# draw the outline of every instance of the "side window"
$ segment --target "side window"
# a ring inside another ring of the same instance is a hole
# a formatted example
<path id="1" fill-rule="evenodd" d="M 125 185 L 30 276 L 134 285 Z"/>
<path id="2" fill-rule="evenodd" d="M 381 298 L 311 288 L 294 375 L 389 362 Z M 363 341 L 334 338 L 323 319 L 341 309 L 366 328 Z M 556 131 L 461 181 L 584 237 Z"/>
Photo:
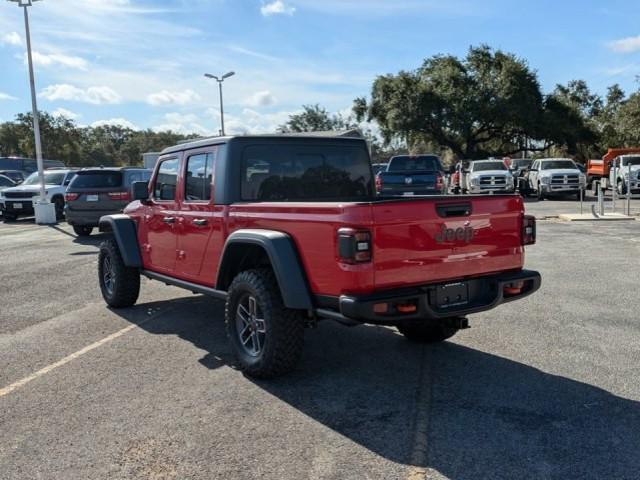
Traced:
<path id="1" fill-rule="evenodd" d="M 201 153 L 188 157 L 186 166 L 185 185 L 185 200 L 190 201 L 209 201 L 211 198 L 211 190 L 213 179 L 213 173 L 214 155 L 211 153 Z"/>
<path id="2" fill-rule="evenodd" d="M 154 192 L 153 196 L 156 200 L 167 201 L 175 200 L 175 193 L 177 184 L 178 166 L 179 162 L 177 158 L 163 160 L 160 164 L 153 191 Z"/>
<path id="3" fill-rule="evenodd" d="M 71 181 L 76 175 L 75 171 L 71 173 L 68 173 L 64 181 L 63 186 L 68 186 L 71 182 Z"/>

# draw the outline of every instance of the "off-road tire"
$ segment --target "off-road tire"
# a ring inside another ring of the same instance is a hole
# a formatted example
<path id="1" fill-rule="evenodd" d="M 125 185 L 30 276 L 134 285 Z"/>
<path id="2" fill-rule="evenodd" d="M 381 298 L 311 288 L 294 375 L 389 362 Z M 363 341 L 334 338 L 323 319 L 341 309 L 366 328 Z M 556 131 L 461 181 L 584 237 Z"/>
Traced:
<path id="1" fill-rule="evenodd" d="M 261 268 L 241 272 L 234 279 L 229 287 L 225 308 L 225 321 L 228 338 L 240 369 L 249 376 L 256 378 L 271 378 L 283 375 L 294 369 L 301 357 L 304 335 L 304 323 L 299 311 L 286 308 L 283 303 L 277 281 L 271 269 Z M 246 352 L 241 342 L 236 319 L 239 302 L 248 295 L 254 297 L 264 321 L 264 334 L 262 350 L 257 356 L 252 356 Z"/>
<path id="2" fill-rule="evenodd" d="M 104 300 L 110 307 L 117 308 L 122 308 L 129 307 L 135 304 L 139 296 L 140 284 L 140 274 L 137 268 L 129 267 L 125 266 L 117 244 L 113 238 L 101 243 L 98 261 L 99 284 Z M 105 271 L 107 268 L 107 262 L 110 262 L 113 281 L 112 287 L 108 287 L 105 280 Z"/>
<path id="3" fill-rule="evenodd" d="M 64 216 L 64 209 L 65 203 L 63 198 L 59 196 L 53 198 L 53 200 L 55 211 L 56 220 L 61 220 Z"/>
<path id="4" fill-rule="evenodd" d="M 88 226 L 73 225 L 73 229 L 76 234 L 77 235 L 81 237 L 86 237 L 91 235 L 93 228 Z"/>
<path id="5" fill-rule="evenodd" d="M 441 324 L 424 323 L 420 321 L 402 324 L 397 326 L 397 329 L 410 341 L 418 343 L 438 343 L 450 338 L 458 332 L 458 328 L 446 326 Z"/>

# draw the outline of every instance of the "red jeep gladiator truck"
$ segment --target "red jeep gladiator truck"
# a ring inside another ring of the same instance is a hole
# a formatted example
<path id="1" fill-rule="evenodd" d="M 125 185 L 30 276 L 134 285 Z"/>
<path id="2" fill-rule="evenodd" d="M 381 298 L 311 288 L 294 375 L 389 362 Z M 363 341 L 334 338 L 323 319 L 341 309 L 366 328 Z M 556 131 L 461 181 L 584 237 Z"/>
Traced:
<path id="1" fill-rule="evenodd" d="M 150 181 L 133 183 L 133 200 L 121 214 L 101 217 L 100 231 L 114 233 L 99 248 L 99 283 L 106 303 L 115 308 L 132 306 L 138 298 L 141 275 L 198 293 L 224 299 L 227 335 L 240 368 L 251 376 L 263 378 L 284 374 L 294 368 L 302 352 L 304 328 L 324 318 L 347 324 L 367 323 L 394 326 L 411 341 L 441 342 L 469 325 L 465 316 L 529 295 L 539 288 L 541 280 L 539 273 L 523 269 L 525 245 L 535 243 L 535 218 L 526 215 L 519 195 L 376 197 L 374 177 L 365 140 L 355 138 L 275 135 L 207 138 L 163 150 Z"/>

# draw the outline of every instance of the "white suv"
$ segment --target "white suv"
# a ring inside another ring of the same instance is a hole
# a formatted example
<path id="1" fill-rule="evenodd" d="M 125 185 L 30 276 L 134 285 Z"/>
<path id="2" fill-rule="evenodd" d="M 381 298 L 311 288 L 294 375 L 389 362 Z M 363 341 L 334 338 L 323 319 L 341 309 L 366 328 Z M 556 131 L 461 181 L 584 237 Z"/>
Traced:
<path id="1" fill-rule="evenodd" d="M 5 189 L 0 192 L 0 207 L 5 221 L 15 220 L 20 216 L 30 216 L 34 214 L 34 202 L 38 198 L 40 190 L 40 183 L 38 173 L 34 171 L 21 185 Z M 45 185 L 45 192 L 48 200 L 55 205 L 56 215 L 58 219 L 62 218 L 64 213 L 64 194 L 67 187 L 71 180 L 76 174 L 76 170 L 64 169 L 49 169 L 44 171 Z"/>
<path id="2" fill-rule="evenodd" d="M 530 190 L 536 194 L 539 200 L 551 195 L 575 195 L 576 199 L 580 199 L 581 191 L 584 191 L 586 184 L 586 175 L 581 172 L 573 160 L 565 158 L 547 158 L 534 161 L 529 170 L 528 175 Z"/>

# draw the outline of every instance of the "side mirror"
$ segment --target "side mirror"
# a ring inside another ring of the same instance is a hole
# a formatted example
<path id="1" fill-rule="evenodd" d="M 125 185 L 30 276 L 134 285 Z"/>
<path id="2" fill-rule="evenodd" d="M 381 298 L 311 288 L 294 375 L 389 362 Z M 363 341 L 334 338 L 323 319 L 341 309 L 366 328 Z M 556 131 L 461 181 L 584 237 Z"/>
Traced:
<path id="1" fill-rule="evenodd" d="M 148 200 L 149 196 L 149 192 L 148 190 L 149 186 L 148 182 L 142 181 L 136 181 L 132 183 L 132 200 L 138 200 L 143 201 Z"/>

